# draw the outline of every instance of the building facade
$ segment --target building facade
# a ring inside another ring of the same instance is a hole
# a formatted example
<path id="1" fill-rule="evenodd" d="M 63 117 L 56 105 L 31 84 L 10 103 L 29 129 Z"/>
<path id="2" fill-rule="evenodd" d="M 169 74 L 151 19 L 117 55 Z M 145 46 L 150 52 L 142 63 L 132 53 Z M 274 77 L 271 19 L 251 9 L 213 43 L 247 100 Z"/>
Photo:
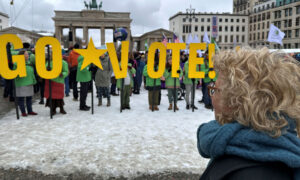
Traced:
<path id="1" fill-rule="evenodd" d="M 0 31 L 0 35 L 7 34 L 14 34 L 18 36 L 21 40 L 22 42 L 26 42 L 32 44 L 36 44 L 36 43 L 39 39 L 39 38 L 43 37 L 43 36 L 37 33 L 25 30 L 20 28 L 15 27 L 11 26 L 13 27 L 10 27 L 3 29 Z"/>
<path id="2" fill-rule="evenodd" d="M 248 45 L 248 15 L 242 14 L 236 14 L 224 13 L 220 14 L 216 13 L 217 14 L 209 13 L 196 13 L 194 18 L 190 19 L 186 13 L 180 12 L 169 18 L 169 30 L 173 32 L 185 42 L 191 33 L 193 37 L 197 35 L 202 43 L 205 32 L 207 32 L 209 38 L 215 37 L 220 49 L 228 49 L 233 48 L 236 46 L 244 46 Z"/>
<path id="3" fill-rule="evenodd" d="M 142 35 L 138 37 L 133 37 L 133 44 L 134 42 L 133 49 L 136 51 L 146 51 L 147 49 L 146 45 L 147 46 L 150 47 L 150 45 L 154 42 L 161 42 L 163 38 L 163 35 L 165 35 L 168 40 L 168 42 L 173 42 L 173 32 L 169 31 L 165 29 L 159 28 L 161 29 L 158 29 L 145 33 Z"/>
<path id="4" fill-rule="evenodd" d="M 253 10 L 253 8 L 258 2 L 262 1 L 262 2 L 266 0 L 233 0 L 233 13 L 236 14 L 251 14 Z"/>
<path id="5" fill-rule="evenodd" d="M 277 49 L 281 48 L 288 49 L 300 48 L 300 40 L 299 36 L 300 26 L 300 0 L 233 0 L 233 13 L 244 13 L 245 8 L 241 8 L 243 4 L 247 4 L 247 8 L 249 5 L 249 27 L 248 25 L 249 32 L 248 39 L 250 47 L 256 48 L 260 46 L 267 46 L 272 49 Z M 273 24 L 286 34 L 283 40 L 283 47 L 275 43 L 270 43 L 267 41 L 269 30 L 271 24 Z"/>
<path id="6" fill-rule="evenodd" d="M 276 1 L 271 0 L 266 2 L 256 3 L 253 7 L 252 12 L 254 12 L 249 15 L 249 46 L 253 47 L 254 48 L 261 46 L 266 46 L 270 47 L 270 43 L 268 41 L 267 43 L 268 34 L 271 22 L 272 10 L 275 6 Z"/>
<path id="7" fill-rule="evenodd" d="M 300 29 L 300 2 L 299 0 L 295 0 L 294 2 L 290 1 L 287 3 L 281 3 L 284 4 L 273 9 L 273 10 L 271 18 L 271 23 L 272 23 L 282 31 L 285 33 L 285 37 L 283 40 L 283 48 L 286 49 L 296 49 L 300 48 L 300 35 L 299 37 Z M 276 49 L 280 48 L 280 44 L 274 44 L 270 47 L 272 48 L 276 48 Z M 279 3 L 280 4 L 281 0 Z M 284 2 L 286 1 L 281 1 Z"/>
<path id="8" fill-rule="evenodd" d="M 9 16 L 7 14 L 0 12 L 0 30 L 4 29 L 9 27 Z"/>

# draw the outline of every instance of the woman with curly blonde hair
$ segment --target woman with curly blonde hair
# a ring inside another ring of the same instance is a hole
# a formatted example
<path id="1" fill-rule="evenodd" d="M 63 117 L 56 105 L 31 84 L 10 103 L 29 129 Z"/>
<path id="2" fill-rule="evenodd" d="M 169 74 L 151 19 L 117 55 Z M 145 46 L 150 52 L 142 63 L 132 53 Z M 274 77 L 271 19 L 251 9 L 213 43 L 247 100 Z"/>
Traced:
<path id="1" fill-rule="evenodd" d="M 206 158 L 211 158 L 209 165 L 200 179 L 253 179 L 257 180 L 264 179 L 300 179 L 300 69 L 299 63 L 291 57 L 283 56 L 278 52 L 270 53 L 267 48 L 256 50 L 244 48 L 237 51 L 222 51 L 214 57 L 214 67 L 218 74 L 218 80 L 214 83 L 209 85 L 209 91 L 215 111 L 216 120 L 201 125 L 197 130 L 198 148 L 201 155 Z"/>

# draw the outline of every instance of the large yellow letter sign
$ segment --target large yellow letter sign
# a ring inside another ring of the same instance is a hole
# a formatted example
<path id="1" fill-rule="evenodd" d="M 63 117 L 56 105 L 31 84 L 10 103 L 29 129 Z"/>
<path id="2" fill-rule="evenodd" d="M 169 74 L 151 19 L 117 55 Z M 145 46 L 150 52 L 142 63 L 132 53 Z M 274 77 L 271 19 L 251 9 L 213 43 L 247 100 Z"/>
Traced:
<path id="1" fill-rule="evenodd" d="M 205 73 L 200 71 L 197 71 L 197 65 L 200 65 L 204 63 L 204 58 L 200 57 L 201 58 L 197 57 L 197 50 L 205 50 L 206 48 L 206 44 L 204 43 L 191 43 L 190 46 L 189 63 L 189 72 L 188 77 L 191 78 L 203 78 L 205 77 Z"/>
<path id="2" fill-rule="evenodd" d="M 13 44 L 13 45 L 16 49 L 20 49 L 24 47 L 23 46 L 22 42 L 16 35 L 10 34 L 5 34 L 0 36 L 0 73 L 3 78 L 8 79 L 13 79 L 17 77 L 17 76 L 21 77 L 25 77 L 26 75 L 25 59 L 24 55 L 16 55 L 12 56 L 12 59 L 13 63 L 17 63 L 17 67 L 16 70 L 10 70 L 8 66 L 8 59 L 6 50 L 6 46 L 9 42 Z"/>
<path id="3" fill-rule="evenodd" d="M 208 47 L 209 51 L 209 67 L 210 69 L 208 75 L 210 79 L 214 79 L 216 76 L 216 74 L 214 70 L 213 71 L 213 66 L 214 62 L 213 62 L 212 58 L 215 54 L 215 45 L 213 44 L 209 44 L 209 49 Z"/>
<path id="4" fill-rule="evenodd" d="M 172 75 L 170 76 L 175 77 L 179 78 L 177 77 L 179 77 L 179 73 L 176 72 L 179 70 L 180 62 L 180 50 L 182 50 L 186 48 L 186 44 L 184 43 L 168 43 L 167 45 L 167 49 L 171 49 L 172 51 Z"/>
<path id="5" fill-rule="evenodd" d="M 36 66 L 37 72 L 39 76 L 45 79 L 53 79 L 59 76 L 62 70 L 62 53 L 60 44 L 58 40 L 52 37 L 43 37 L 39 39 L 36 44 Z M 51 71 L 47 71 L 45 61 L 46 61 L 45 56 L 45 46 L 47 45 L 51 45 L 52 47 L 52 69 Z"/>
<path id="6" fill-rule="evenodd" d="M 113 69 L 115 76 L 116 80 L 117 79 L 125 78 L 127 75 L 128 59 L 129 45 L 129 41 L 122 41 L 121 48 L 121 69 L 120 71 L 119 64 L 118 57 L 117 57 L 115 48 L 114 43 L 107 43 L 108 51 Z"/>
<path id="7" fill-rule="evenodd" d="M 158 78 L 162 77 L 165 70 L 166 58 L 166 48 L 162 43 L 158 42 L 153 42 L 155 43 L 152 43 L 149 49 L 148 54 L 147 70 L 148 74 L 151 78 Z M 159 66 L 157 71 L 154 71 L 154 67 L 155 61 L 154 63 L 155 52 L 158 48 L 160 52 L 159 61 Z"/>

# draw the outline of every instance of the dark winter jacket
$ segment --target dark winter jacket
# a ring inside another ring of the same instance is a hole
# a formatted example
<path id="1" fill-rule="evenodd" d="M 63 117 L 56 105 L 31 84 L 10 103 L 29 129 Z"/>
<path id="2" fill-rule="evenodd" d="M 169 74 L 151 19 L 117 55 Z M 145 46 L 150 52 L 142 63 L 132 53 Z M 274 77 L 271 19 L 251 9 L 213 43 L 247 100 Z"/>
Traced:
<path id="1" fill-rule="evenodd" d="M 145 66 L 145 62 L 140 59 L 138 59 L 137 62 L 136 76 L 137 80 L 138 86 L 141 86 L 143 78 L 143 71 Z"/>
<path id="2" fill-rule="evenodd" d="M 203 124 L 198 128 L 197 135 L 198 142 L 197 147 L 202 157 L 214 159 L 226 155 L 235 155 L 239 157 L 262 162 L 282 162 L 290 167 L 294 169 L 295 179 L 300 179 L 300 140 L 297 136 L 296 130 L 296 122 L 292 119 L 286 116 L 289 123 L 288 127 L 283 130 L 283 134 L 279 138 L 274 138 L 265 133 L 256 131 L 250 128 L 243 126 L 237 122 L 233 123 L 229 123 L 222 126 L 216 120 Z"/>
<path id="3" fill-rule="evenodd" d="M 109 87 L 110 85 L 112 72 L 113 72 L 112 66 L 110 60 L 108 56 L 107 55 L 104 59 L 100 58 L 103 69 L 102 71 L 100 68 L 97 68 L 95 79 L 95 85 L 98 87 Z"/>

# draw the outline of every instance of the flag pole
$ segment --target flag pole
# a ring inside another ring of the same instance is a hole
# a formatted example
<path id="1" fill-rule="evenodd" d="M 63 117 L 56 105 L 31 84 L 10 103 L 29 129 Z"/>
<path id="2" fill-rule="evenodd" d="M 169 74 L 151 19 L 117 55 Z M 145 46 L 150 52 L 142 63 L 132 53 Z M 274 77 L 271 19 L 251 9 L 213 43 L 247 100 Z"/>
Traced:
<path id="1" fill-rule="evenodd" d="M 13 87 L 12 92 L 13 90 L 14 101 L 16 112 L 17 119 L 19 120 L 20 117 L 19 114 L 17 101 L 16 92 L 16 86 L 14 78 L 12 81 Z M 11 46 L 9 42 L 6 47 L 8 59 L 9 63 L 13 63 L 12 61 Z"/>
<path id="2" fill-rule="evenodd" d="M 154 95 L 154 91 L 156 90 L 154 90 L 156 86 L 156 79 L 154 79 L 154 87 L 152 91 L 153 91 L 152 96 L 152 105 L 151 109 L 152 107 L 152 112 L 154 112 L 154 99 L 155 101 Z"/>
<path id="3" fill-rule="evenodd" d="M 175 113 L 176 111 L 176 107 L 175 109 L 176 103 L 176 98 L 177 100 L 176 95 L 176 79 L 174 76 L 174 93 L 173 91 L 174 99 L 174 107 L 173 108 Z"/>
<path id="4" fill-rule="evenodd" d="M 50 111 L 50 118 L 53 119 L 53 114 L 52 109 L 53 109 L 52 105 L 53 107 L 52 102 L 52 90 L 51 79 L 47 80 L 49 81 L 49 95 Z M 47 45 L 47 51 L 48 55 L 47 53 L 48 61 L 48 65 L 47 70 L 49 71 L 51 70 L 50 61 L 50 47 L 51 46 Z"/>
<path id="5" fill-rule="evenodd" d="M 91 112 L 93 116 L 94 113 L 94 92 L 93 87 L 94 83 L 93 82 L 93 77 L 91 80 L 91 87 L 92 85 L 91 94 Z"/>
<path id="6" fill-rule="evenodd" d="M 124 78 L 121 79 L 121 83 L 120 96 L 120 113 L 122 113 L 123 108 L 122 110 L 123 106 L 122 108 L 123 102 L 123 98 L 122 98 L 124 91 L 123 93 L 124 83 Z"/>
<path id="7" fill-rule="evenodd" d="M 152 107 L 152 112 L 154 112 L 154 102 L 155 98 L 154 97 L 154 93 L 156 85 L 156 79 L 154 79 L 154 84 L 153 88 L 152 92 L 153 90 L 152 99 L 152 106 L 151 109 Z M 157 71 L 157 67 L 155 64 L 154 69 L 156 71 Z"/>
<path id="8" fill-rule="evenodd" d="M 195 107 L 194 103 L 195 97 L 195 80 L 196 79 L 192 78 L 192 89 L 193 87 L 192 92 L 192 112 L 194 112 Z"/>

